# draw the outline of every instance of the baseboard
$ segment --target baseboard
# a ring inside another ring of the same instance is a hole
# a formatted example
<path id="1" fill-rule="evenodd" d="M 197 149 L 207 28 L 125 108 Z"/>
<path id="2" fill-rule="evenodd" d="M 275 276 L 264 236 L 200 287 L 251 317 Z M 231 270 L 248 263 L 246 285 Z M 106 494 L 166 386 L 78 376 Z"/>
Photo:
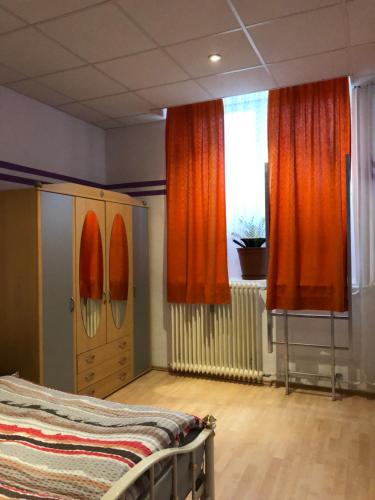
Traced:
<path id="1" fill-rule="evenodd" d="M 285 385 L 283 381 L 273 379 L 271 380 L 265 376 L 261 382 L 255 381 L 245 381 L 233 378 L 224 378 L 226 377 L 207 374 L 200 374 L 188 372 L 174 371 L 169 367 L 163 367 L 153 366 L 152 370 L 167 372 L 174 376 L 180 377 L 220 381 L 228 383 L 237 383 L 237 384 L 263 386 L 268 388 L 273 387 L 284 387 Z M 357 395 L 369 399 L 375 399 L 375 393 L 360 390 L 336 387 L 336 393 L 338 397 L 342 394 L 353 396 Z M 294 382 L 290 382 L 289 385 L 292 389 L 308 390 L 324 392 L 328 394 L 331 392 L 330 387 L 319 386 L 315 384 L 311 385 L 303 384 Z"/>
<path id="2" fill-rule="evenodd" d="M 170 371 L 168 367 L 157 366 L 153 366 L 152 365 L 151 370 L 162 371 L 166 372 Z"/>
<path id="3" fill-rule="evenodd" d="M 149 368 L 144 371 L 140 373 L 130 381 L 132 382 L 134 381 L 145 375 L 153 370 L 153 367 L 151 367 Z"/>
<path id="4" fill-rule="evenodd" d="M 366 398 L 371 400 L 375 399 L 375 392 L 368 392 L 363 390 L 338 387 L 336 385 L 336 396 L 340 396 L 342 394 L 349 396 L 358 396 Z M 323 392 L 329 394 L 331 393 L 331 388 L 314 384 L 305 384 L 294 382 L 289 382 L 290 388 L 295 389 L 306 391 L 310 390 L 319 392 Z M 268 386 L 281 387 L 285 387 L 284 381 L 279 380 L 275 380 L 267 383 Z"/>

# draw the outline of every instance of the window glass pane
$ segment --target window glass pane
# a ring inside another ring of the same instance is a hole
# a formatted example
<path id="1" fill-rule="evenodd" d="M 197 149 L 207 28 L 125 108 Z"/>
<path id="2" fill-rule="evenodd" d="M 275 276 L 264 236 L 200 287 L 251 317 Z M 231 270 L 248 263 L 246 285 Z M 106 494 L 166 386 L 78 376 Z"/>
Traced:
<path id="1" fill-rule="evenodd" d="M 225 165 L 226 187 L 227 225 L 228 256 L 229 278 L 241 279 L 241 271 L 237 251 L 238 246 L 232 242 L 232 233 L 242 234 L 244 229 L 240 219 L 251 220 L 254 216 L 254 222 L 259 222 L 265 215 L 265 176 L 264 165 L 268 158 L 267 143 L 267 112 L 268 92 L 258 92 L 224 99 L 225 127 Z"/>

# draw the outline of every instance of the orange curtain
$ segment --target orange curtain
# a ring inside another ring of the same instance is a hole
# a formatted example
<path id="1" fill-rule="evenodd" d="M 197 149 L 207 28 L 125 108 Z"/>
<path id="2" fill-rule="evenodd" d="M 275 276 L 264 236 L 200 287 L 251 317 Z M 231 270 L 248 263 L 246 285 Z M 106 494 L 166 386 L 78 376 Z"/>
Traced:
<path id="1" fill-rule="evenodd" d="M 80 298 L 101 299 L 103 292 L 103 257 L 102 244 L 100 230 L 96 215 L 93 211 L 88 211 L 86 215 L 82 230 L 80 249 L 80 263 L 79 268 L 80 294 Z"/>
<path id="2" fill-rule="evenodd" d="M 128 296 L 129 275 L 128 248 L 126 232 L 124 221 L 120 214 L 116 214 L 113 221 L 110 240 L 109 259 L 109 288 L 112 300 L 127 300 Z"/>
<path id="3" fill-rule="evenodd" d="M 167 193 L 167 271 L 168 301 L 178 303 L 196 303 L 217 304 L 230 302 L 227 262 L 224 163 L 224 113 L 222 100 L 212 101 L 168 109 L 166 131 Z"/>
<path id="4" fill-rule="evenodd" d="M 269 244 L 269 261 L 267 291 L 267 309 L 305 309 L 342 311 L 347 310 L 347 237 L 346 192 L 346 176 L 345 157 L 350 151 L 350 112 L 348 78 L 326 81 L 276 90 L 269 92 L 268 118 L 270 218 Z"/>

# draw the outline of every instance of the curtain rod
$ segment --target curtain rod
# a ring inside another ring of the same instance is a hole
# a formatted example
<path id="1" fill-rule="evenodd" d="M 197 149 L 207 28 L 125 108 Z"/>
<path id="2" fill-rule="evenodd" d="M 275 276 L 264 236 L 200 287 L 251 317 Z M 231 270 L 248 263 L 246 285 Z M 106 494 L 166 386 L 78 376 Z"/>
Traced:
<path id="1" fill-rule="evenodd" d="M 364 87 L 375 86 L 375 82 L 369 82 L 368 84 L 354 85 L 352 87 L 353 89 L 360 88 Z"/>

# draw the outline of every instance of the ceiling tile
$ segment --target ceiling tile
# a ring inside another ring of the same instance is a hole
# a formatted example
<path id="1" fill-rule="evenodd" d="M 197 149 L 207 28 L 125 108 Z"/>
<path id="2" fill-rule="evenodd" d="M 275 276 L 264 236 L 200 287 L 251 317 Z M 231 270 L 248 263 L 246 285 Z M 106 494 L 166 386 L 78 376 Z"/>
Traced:
<path id="1" fill-rule="evenodd" d="M 157 121 L 161 121 L 165 120 L 165 118 L 163 114 L 157 113 L 147 113 L 149 114 L 144 114 L 131 116 L 120 118 L 120 121 L 125 125 L 132 125 L 137 124 L 148 123 Z"/>
<path id="2" fill-rule="evenodd" d="M 60 1 L 52 0 L 0 0 L 0 5 L 5 7 L 23 19 L 30 23 L 33 23 L 81 9 L 100 2 L 103 0 L 66 0 Z"/>
<path id="3" fill-rule="evenodd" d="M 352 45 L 362 44 L 375 41 L 375 0 L 355 0 L 347 3 L 348 14 L 349 16 L 350 38 Z"/>
<path id="4" fill-rule="evenodd" d="M 361 76 L 366 75 L 375 74 L 375 43 L 371 43 L 373 44 L 360 45 L 350 48 L 349 50 L 351 61 L 352 72 L 354 76 Z"/>
<path id="5" fill-rule="evenodd" d="M 118 2 L 132 18 L 140 24 L 146 31 L 151 36 L 160 44 L 166 45 L 186 40 L 218 33 L 239 27 L 226 1 L 222 0 L 159 0 L 155 1 L 145 0 L 118 0 Z"/>
<path id="6" fill-rule="evenodd" d="M 134 94 L 129 92 L 130 93 L 125 93 L 114 96 L 109 96 L 91 100 L 84 102 L 90 107 L 109 116 L 109 117 L 114 118 L 130 115 L 148 112 L 151 106 L 141 98 Z"/>
<path id="7" fill-rule="evenodd" d="M 124 126 L 121 122 L 114 119 L 105 119 L 107 120 L 102 120 L 94 123 L 96 125 L 101 128 L 106 129 L 116 128 L 120 128 Z"/>
<path id="8" fill-rule="evenodd" d="M 248 25 L 272 19 L 306 11 L 339 3 L 339 0 L 265 0 L 252 0 L 250 3 L 249 0 L 234 0 L 233 2 L 245 24 Z"/>
<path id="9" fill-rule="evenodd" d="M 196 80 L 215 97 L 219 98 L 224 97 L 242 94 L 269 89 L 275 86 L 273 81 L 264 68 L 256 68 L 217 75 L 214 75 L 198 79 Z"/>
<path id="10" fill-rule="evenodd" d="M 70 103 L 60 106 L 59 105 L 59 109 L 78 118 L 88 122 L 96 122 L 104 120 L 108 118 L 103 114 L 84 105 L 80 103 Z"/>
<path id="11" fill-rule="evenodd" d="M 155 44 L 148 39 L 127 17 L 116 5 L 107 3 L 79 12 L 74 13 L 39 25 L 41 30 L 89 62 L 96 62 L 118 57 L 153 48 Z"/>
<path id="12" fill-rule="evenodd" d="M 344 16 L 344 11 L 341 5 L 323 9 L 276 20 L 255 26 L 249 29 L 250 33 L 254 40 L 256 45 L 266 62 L 277 62 L 342 48 L 346 47 L 346 38 Z"/>
<path id="13" fill-rule="evenodd" d="M 16 17 L 14 16 L 10 13 L 2 9 L 0 11 L 0 34 L 20 28 L 26 24 L 20 20 Z M 1 1 L 0 4 L 1 6 Z"/>
<path id="14" fill-rule="evenodd" d="M 6 86 L 20 93 L 49 105 L 55 106 L 70 102 L 71 99 L 57 92 L 42 85 L 36 81 L 32 80 L 23 81 L 10 84 Z"/>
<path id="15" fill-rule="evenodd" d="M 94 98 L 124 92 L 124 87 L 111 79 L 96 69 L 89 66 L 83 67 L 54 74 L 40 77 L 38 81 L 76 100 L 80 100 Z"/>
<path id="16" fill-rule="evenodd" d="M 0 61 L 15 70 L 23 73 L 28 76 L 36 76 L 45 73 L 57 71 L 80 65 L 82 61 L 52 41 L 45 37 L 33 28 L 29 28 L 23 29 L 7 34 L 1 36 L 0 51 Z"/>
<path id="17" fill-rule="evenodd" d="M 350 69 L 348 49 L 335 51 L 317 55 L 309 56 L 285 62 L 271 64 L 269 67 L 278 84 L 282 87 L 289 86 L 343 76 L 349 75 Z"/>
<path id="18" fill-rule="evenodd" d="M 195 40 L 168 47 L 166 49 L 171 55 L 192 77 L 197 77 L 261 65 L 260 62 L 243 32 L 241 30 L 228 33 Z M 208 55 L 217 53 L 222 55 L 222 60 L 215 63 L 209 62 Z"/>
<path id="19" fill-rule="evenodd" d="M 137 94 L 143 97 L 154 104 L 154 106 L 159 108 L 175 106 L 187 104 L 195 102 L 204 101 L 211 99 L 211 96 L 202 89 L 196 82 L 189 80 L 190 81 L 181 82 L 143 90 L 137 92 Z"/>
<path id="20" fill-rule="evenodd" d="M 25 79 L 25 75 L 22 74 L 16 71 L 1 64 L 0 65 L 0 85 L 7 83 L 13 82 L 19 80 Z"/>
<path id="21" fill-rule="evenodd" d="M 139 54 L 98 64 L 97 67 L 125 85 L 131 89 L 137 89 L 146 87 L 150 87 L 166 83 L 174 82 L 188 79 L 188 75 L 166 54 L 161 49 L 157 49 Z"/>

